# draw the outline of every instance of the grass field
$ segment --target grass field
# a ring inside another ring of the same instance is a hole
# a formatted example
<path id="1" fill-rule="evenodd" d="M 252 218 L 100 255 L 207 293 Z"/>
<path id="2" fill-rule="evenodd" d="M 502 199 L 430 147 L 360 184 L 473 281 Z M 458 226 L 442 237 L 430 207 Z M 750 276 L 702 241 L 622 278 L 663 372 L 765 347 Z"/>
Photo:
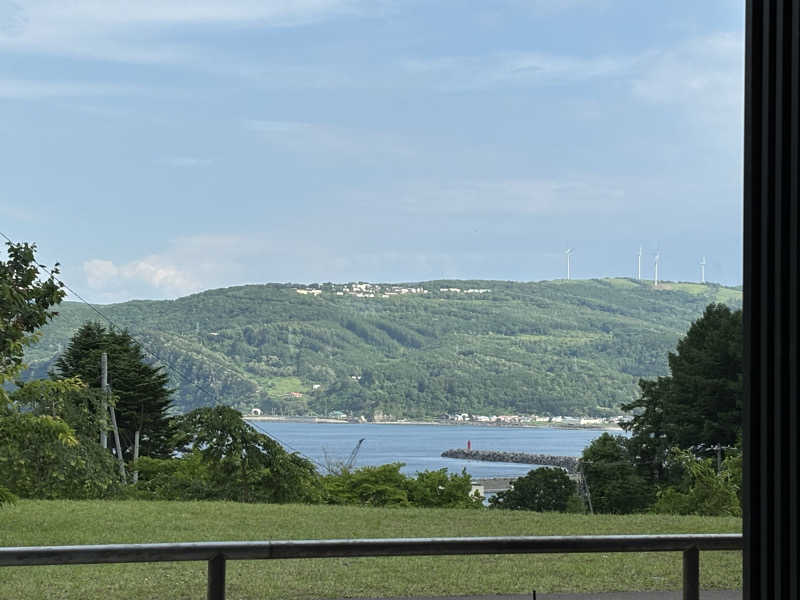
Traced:
<path id="1" fill-rule="evenodd" d="M 742 531 L 739 519 L 653 515 L 597 516 L 484 510 L 392 509 L 295 505 L 252 505 L 212 502 L 23 501 L 0 510 L 0 546 L 189 541 L 444 536 L 636 534 L 654 533 L 717 533 Z M 375 558 L 228 562 L 228 595 L 229 599 L 327 598 L 461 594 L 485 594 L 572 591 L 661 590 L 681 588 L 681 553 Z M 118 599 L 205 598 L 206 563 L 157 563 L 145 564 L 0 568 L 0 599 Z M 741 588 L 741 553 L 707 552 L 701 554 L 701 585 L 704 589 Z"/>

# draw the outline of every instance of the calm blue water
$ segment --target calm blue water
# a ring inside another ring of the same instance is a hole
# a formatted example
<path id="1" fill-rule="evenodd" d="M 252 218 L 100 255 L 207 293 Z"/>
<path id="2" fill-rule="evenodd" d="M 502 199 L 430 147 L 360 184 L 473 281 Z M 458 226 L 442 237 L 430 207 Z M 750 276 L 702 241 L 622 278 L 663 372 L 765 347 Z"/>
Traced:
<path id="1" fill-rule="evenodd" d="M 405 462 L 404 472 L 411 475 L 419 471 L 445 468 L 455 473 L 464 468 L 474 477 L 519 477 L 531 469 L 531 465 L 460 460 L 441 458 L 441 453 L 447 449 L 465 447 L 470 439 L 473 449 L 498 450 L 571 456 L 579 456 L 585 446 L 604 432 L 596 430 L 547 428 L 517 428 L 461 425 L 457 426 L 363 424 L 333 424 L 251 421 L 254 426 L 279 441 L 290 451 L 296 450 L 324 465 L 326 452 L 331 460 L 345 461 L 360 438 L 365 438 L 357 458 L 356 466 L 377 465 L 395 462 Z"/>

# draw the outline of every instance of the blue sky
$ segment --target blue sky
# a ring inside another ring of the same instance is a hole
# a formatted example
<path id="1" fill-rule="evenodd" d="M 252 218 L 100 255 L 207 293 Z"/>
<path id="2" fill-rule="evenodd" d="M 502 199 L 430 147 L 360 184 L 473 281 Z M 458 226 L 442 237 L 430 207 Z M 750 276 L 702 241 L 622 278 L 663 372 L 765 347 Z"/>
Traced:
<path id="1" fill-rule="evenodd" d="M 741 283 L 741 204 L 744 7 L 742 1 L 540 0 L 455 1 L 379 0 L 137 0 L 0 0 L 0 230 L 15 239 L 38 242 L 42 261 L 60 261 L 65 281 L 88 299 L 102 303 L 137 298 L 170 298 L 209 288 L 275 281 L 414 281 L 438 278 L 540 280 L 565 276 L 564 249 L 574 247 L 574 277 L 632 276 L 638 246 L 644 246 L 643 276 L 652 277 L 653 253 L 660 251 L 664 279 L 698 281 L 700 256 L 707 256 L 707 279 L 728 284 Z"/>

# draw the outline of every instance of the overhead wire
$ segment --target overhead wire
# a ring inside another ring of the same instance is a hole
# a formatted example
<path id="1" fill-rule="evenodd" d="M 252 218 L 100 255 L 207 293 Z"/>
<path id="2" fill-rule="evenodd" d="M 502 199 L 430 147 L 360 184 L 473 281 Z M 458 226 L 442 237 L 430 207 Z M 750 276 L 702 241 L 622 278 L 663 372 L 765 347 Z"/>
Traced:
<path id="1" fill-rule="evenodd" d="M 169 368 L 171 372 L 175 373 L 186 383 L 205 394 L 218 405 L 222 403 L 217 393 L 188 376 L 181 370 L 162 357 L 135 335 L 129 332 L 129 334 L 146 353 Z M 37 266 L 43 270 L 59 284 L 95 312 L 101 318 L 114 328 L 122 330 L 113 320 L 88 301 L 61 279 L 57 277 L 56 273 L 45 265 L 37 263 Z M 259 427 L 260 431 L 278 443 L 310 461 L 319 467 L 325 468 L 320 462 L 306 455 L 274 435 Z M 0 235 L 10 244 L 17 244 L 7 235 L 0 230 Z M 217 365 L 230 373 L 234 373 L 237 377 L 242 378 L 240 374 L 228 368 Z"/>
<path id="2" fill-rule="evenodd" d="M 133 334 L 129 334 L 140 346 L 143 350 L 158 361 L 166 365 L 175 372 L 187 383 L 193 386 L 213 399 L 216 403 L 220 403 L 218 395 L 214 392 L 207 389 L 199 383 L 188 378 L 180 369 L 176 368 L 168 361 L 164 359 Z M 125 329 L 118 325 L 108 316 L 99 310 L 97 307 L 90 303 L 61 279 L 57 277 L 56 273 L 45 265 L 37 263 L 37 266 L 42 269 L 53 278 L 56 282 L 67 290 L 85 304 L 110 325 L 114 328 L 122 330 Z M 11 244 L 17 244 L 10 238 L 0 230 L 0 235 L 4 238 Z"/>

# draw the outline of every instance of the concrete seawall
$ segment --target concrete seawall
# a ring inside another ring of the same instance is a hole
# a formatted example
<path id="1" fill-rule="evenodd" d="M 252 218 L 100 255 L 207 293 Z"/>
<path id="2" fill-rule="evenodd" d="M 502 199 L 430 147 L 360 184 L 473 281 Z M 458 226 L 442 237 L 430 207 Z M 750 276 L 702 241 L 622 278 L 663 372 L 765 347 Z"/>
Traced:
<path id="1" fill-rule="evenodd" d="M 496 462 L 506 462 L 558 467 L 565 469 L 568 473 L 576 473 L 578 462 L 578 457 L 522 453 L 523 452 L 512 452 L 484 450 L 451 449 L 441 453 L 442 457 L 449 458 Z"/>

